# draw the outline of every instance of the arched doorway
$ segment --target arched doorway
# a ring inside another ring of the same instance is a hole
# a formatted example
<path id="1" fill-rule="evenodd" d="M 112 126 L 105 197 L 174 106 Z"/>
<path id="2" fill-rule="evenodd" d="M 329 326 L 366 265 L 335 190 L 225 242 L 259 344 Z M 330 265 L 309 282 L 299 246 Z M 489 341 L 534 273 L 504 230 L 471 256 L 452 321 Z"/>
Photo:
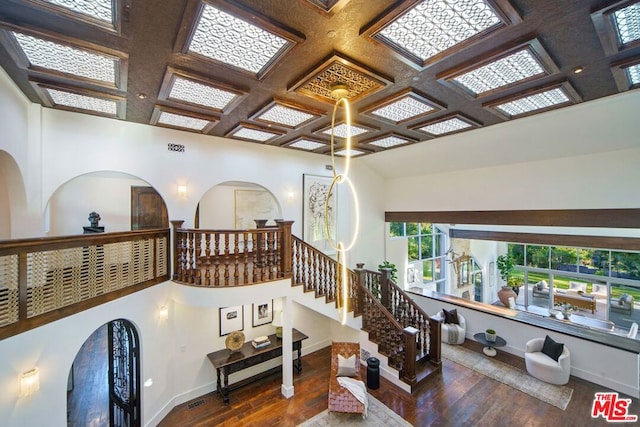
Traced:
<path id="1" fill-rule="evenodd" d="M 140 412 L 140 350 L 138 333 L 132 323 L 124 319 L 118 319 L 101 326 L 87 339 L 78 352 L 70 371 L 67 398 L 68 427 L 92 425 L 101 426 L 136 427 L 141 425 Z"/>

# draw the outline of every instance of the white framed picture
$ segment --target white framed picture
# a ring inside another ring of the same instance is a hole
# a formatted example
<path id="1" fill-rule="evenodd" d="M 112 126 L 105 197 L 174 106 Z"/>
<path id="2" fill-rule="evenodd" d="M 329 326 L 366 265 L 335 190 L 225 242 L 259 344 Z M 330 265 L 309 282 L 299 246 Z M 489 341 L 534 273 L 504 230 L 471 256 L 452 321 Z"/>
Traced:
<path id="1" fill-rule="evenodd" d="M 334 186 L 332 193 L 329 196 L 329 191 L 333 178 L 329 177 L 303 174 L 303 240 L 329 256 L 336 253 L 334 246 L 336 238 L 337 216 L 337 186 Z M 328 224 L 325 223 L 325 217 L 327 218 Z M 326 199 L 329 198 L 328 205 Z"/>
<path id="2" fill-rule="evenodd" d="M 225 307 L 219 309 L 220 336 L 224 336 L 229 334 L 234 331 L 240 331 L 244 329 L 244 317 L 243 306 L 239 305 L 241 306 Z"/>
<path id="3" fill-rule="evenodd" d="M 255 327 L 270 323 L 273 321 L 273 300 L 267 302 L 257 303 L 252 304 L 253 308 L 252 322 L 252 326 Z"/>

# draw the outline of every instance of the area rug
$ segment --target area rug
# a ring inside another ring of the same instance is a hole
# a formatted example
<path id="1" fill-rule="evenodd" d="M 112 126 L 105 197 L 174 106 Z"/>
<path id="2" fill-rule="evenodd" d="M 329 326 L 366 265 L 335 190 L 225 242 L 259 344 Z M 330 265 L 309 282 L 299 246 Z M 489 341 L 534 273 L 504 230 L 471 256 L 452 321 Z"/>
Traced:
<path id="1" fill-rule="evenodd" d="M 550 384 L 537 379 L 525 372 L 517 368 L 479 353 L 460 346 L 450 345 L 442 342 L 442 357 L 471 369 L 514 388 L 561 409 L 565 410 L 570 400 L 573 393 L 573 389 L 569 387 Z"/>
<path id="2" fill-rule="evenodd" d="M 368 416 L 365 420 L 360 414 L 353 414 L 324 411 L 310 419 L 299 425 L 301 427 L 365 426 L 403 427 L 412 425 L 391 410 L 382 403 L 369 394 Z"/>

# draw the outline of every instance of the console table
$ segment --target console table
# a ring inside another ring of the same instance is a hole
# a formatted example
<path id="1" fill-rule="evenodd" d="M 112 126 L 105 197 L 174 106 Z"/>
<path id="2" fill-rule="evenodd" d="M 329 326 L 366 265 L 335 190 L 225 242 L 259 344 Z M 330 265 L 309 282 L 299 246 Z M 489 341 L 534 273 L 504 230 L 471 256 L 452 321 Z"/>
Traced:
<path id="1" fill-rule="evenodd" d="M 225 405 L 229 403 L 229 394 L 230 388 L 228 382 L 228 378 L 229 374 L 234 373 L 258 364 L 278 357 L 282 355 L 282 339 L 278 338 L 273 334 L 268 336 L 271 344 L 265 348 L 255 349 L 250 341 L 245 343 L 240 350 L 233 352 L 227 349 L 225 349 L 210 353 L 206 355 L 215 368 L 217 373 L 217 390 L 223 398 Z M 293 350 L 297 351 L 297 357 L 294 361 L 294 367 L 297 373 L 302 371 L 301 350 L 302 341 L 309 337 L 295 329 L 293 329 L 292 334 Z M 239 385 L 258 379 L 267 374 L 271 374 L 271 370 L 264 373 L 256 374 Z"/>

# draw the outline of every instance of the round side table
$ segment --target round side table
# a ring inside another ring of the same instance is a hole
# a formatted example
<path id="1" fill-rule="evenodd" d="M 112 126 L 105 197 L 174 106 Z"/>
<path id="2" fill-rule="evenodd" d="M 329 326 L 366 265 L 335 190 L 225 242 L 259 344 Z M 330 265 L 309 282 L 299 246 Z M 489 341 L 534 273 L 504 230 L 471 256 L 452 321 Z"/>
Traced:
<path id="1" fill-rule="evenodd" d="M 496 340 L 497 341 L 493 342 L 486 340 L 484 332 L 474 334 L 474 339 L 478 342 L 485 345 L 483 349 L 484 354 L 488 356 L 492 357 L 496 356 L 497 352 L 496 347 L 501 347 L 506 345 L 506 340 L 500 336 L 496 336 Z"/>

